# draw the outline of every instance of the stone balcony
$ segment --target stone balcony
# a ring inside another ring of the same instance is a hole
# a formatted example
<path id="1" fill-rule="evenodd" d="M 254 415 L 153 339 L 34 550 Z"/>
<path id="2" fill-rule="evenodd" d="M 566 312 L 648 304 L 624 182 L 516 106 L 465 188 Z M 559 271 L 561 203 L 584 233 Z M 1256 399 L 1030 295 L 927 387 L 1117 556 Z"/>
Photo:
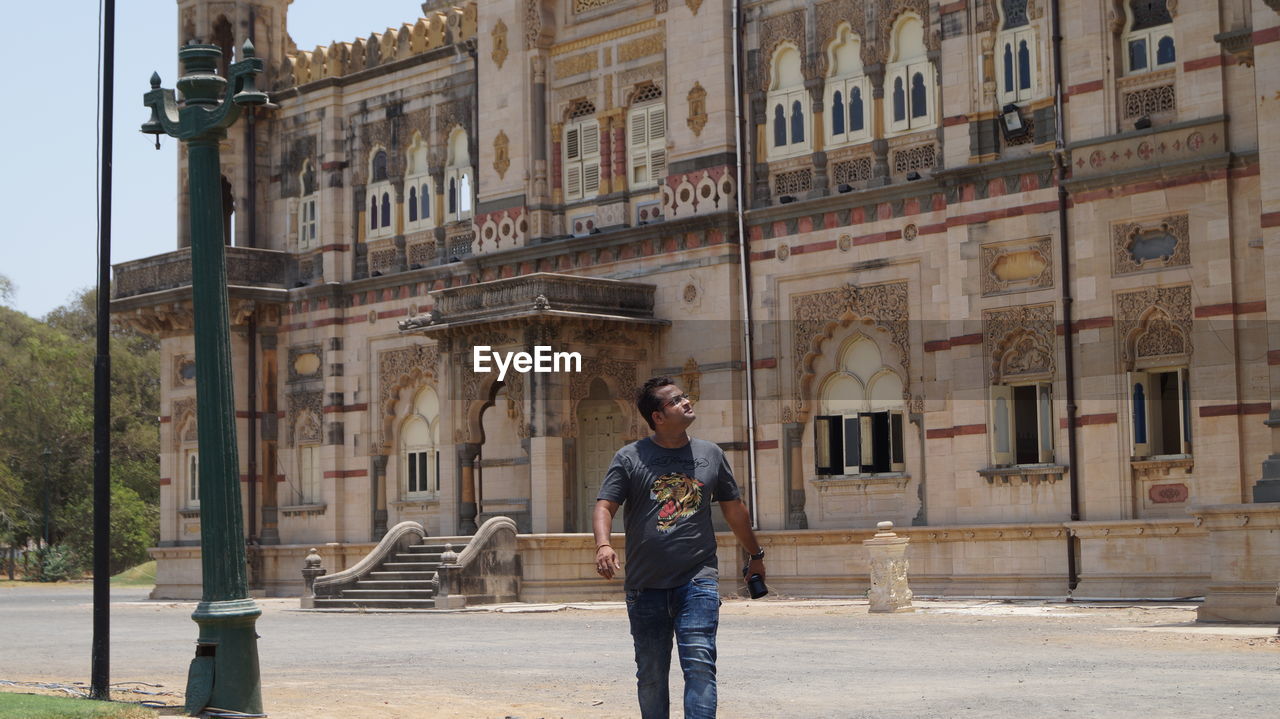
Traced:
<path id="1" fill-rule="evenodd" d="M 619 320 L 644 323 L 667 324 L 654 318 L 655 286 L 642 283 L 547 273 L 535 274 L 434 291 L 435 308 L 432 313 L 410 318 L 401 323 L 402 331 L 429 331 L 526 318 L 535 315 L 568 318 Z"/>
<path id="2" fill-rule="evenodd" d="M 163 254 L 114 265 L 113 301 L 171 290 L 190 287 L 192 277 L 190 247 Z M 232 286 L 279 289 L 287 288 L 296 272 L 294 258 L 286 252 L 253 248 L 225 247 L 228 284 Z"/>

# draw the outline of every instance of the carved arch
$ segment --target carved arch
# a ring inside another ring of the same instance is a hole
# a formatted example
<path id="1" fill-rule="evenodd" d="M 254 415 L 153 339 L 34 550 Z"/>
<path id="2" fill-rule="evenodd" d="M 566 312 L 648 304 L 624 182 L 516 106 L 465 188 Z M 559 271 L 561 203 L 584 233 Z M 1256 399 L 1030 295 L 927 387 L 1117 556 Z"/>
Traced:
<path id="1" fill-rule="evenodd" d="M 1124 338 L 1124 349 L 1127 369 L 1131 370 L 1169 363 L 1170 358 L 1177 358 L 1180 363 L 1186 363 L 1191 353 L 1191 339 L 1169 311 L 1157 305 L 1149 308 Z"/>
<path id="2" fill-rule="evenodd" d="M 629 438 L 638 438 L 644 436 L 644 431 L 639 428 L 639 417 L 634 407 L 634 398 L 639 388 L 638 379 L 638 367 L 636 363 L 604 357 L 584 358 L 583 371 L 573 375 L 570 381 L 570 413 L 563 431 L 565 437 L 576 437 L 578 432 L 578 411 L 582 401 L 589 399 L 592 384 L 596 380 L 602 381 L 607 388 L 612 399 L 629 417 Z"/>
<path id="3" fill-rule="evenodd" d="M 814 336 L 802 361 L 800 383 L 800 402 L 797 409 L 797 421 L 805 422 L 818 402 L 818 391 L 825 382 L 840 369 L 839 363 L 844 351 L 856 341 L 870 340 L 877 346 L 884 366 L 889 367 L 899 378 L 903 387 L 904 401 L 909 400 L 910 395 L 909 358 L 903 356 L 902 350 L 894 340 L 890 327 L 871 318 L 862 316 L 847 308 L 840 316 L 830 322 Z"/>

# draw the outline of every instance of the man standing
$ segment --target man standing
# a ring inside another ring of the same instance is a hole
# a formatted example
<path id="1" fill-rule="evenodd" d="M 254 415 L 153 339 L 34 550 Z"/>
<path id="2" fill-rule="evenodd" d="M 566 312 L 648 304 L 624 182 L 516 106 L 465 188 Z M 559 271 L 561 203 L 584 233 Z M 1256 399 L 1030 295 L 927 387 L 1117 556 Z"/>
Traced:
<path id="1" fill-rule="evenodd" d="M 665 719 L 669 712 L 668 675 L 674 634 L 685 681 L 684 710 L 686 719 L 700 719 L 716 716 L 716 636 L 720 603 L 715 538 L 709 507 L 716 500 L 740 544 L 751 552 L 749 571 L 764 578 L 763 552 L 751 528 L 749 516 L 723 451 L 715 443 L 690 437 L 686 430 L 696 418 L 692 402 L 667 376 L 649 379 L 637 395 L 637 407 L 654 434 L 618 450 L 605 476 L 593 514 L 597 572 L 609 580 L 620 567 L 610 536 L 613 515 L 623 505 L 626 546 L 626 599 L 637 664 L 638 696 L 643 719 Z"/>

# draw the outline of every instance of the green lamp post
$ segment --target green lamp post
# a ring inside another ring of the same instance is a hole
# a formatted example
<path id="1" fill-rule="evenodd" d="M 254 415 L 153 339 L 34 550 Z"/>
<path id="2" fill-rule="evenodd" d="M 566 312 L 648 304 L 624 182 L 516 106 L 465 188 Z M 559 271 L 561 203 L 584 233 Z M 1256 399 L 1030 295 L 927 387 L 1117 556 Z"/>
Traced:
<path id="1" fill-rule="evenodd" d="M 161 89 L 159 75 L 154 73 L 143 103 L 152 109 L 151 119 L 141 127 L 143 133 L 176 137 L 187 145 L 195 348 L 197 368 L 197 416 L 200 471 L 201 542 L 203 581 L 202 600 L 191 617 L 199 626 L 196 655 L 189 670 L 186 709 L 191 715 L 212 707 L 248 714 L 261 714 L 262 706 L 255 624 L 262 611 L 248 595 L 231 364 L 229 317 L 223 238 L 223 217 L 219 144 L 239 115 L 241 107 L 263 105 L 268 97 L 256 89 L 255 78 L 263 69 L 263 61 L 255 57 L 251 42 L 244 43 L 241 61 L 230 65 L 227 79 L 216 74 L 222 50 L 215 45 L 189 44 L 178 51 L 183 74 L 176 84 L 184 100 L 180 108 L 172 90 Z"/>

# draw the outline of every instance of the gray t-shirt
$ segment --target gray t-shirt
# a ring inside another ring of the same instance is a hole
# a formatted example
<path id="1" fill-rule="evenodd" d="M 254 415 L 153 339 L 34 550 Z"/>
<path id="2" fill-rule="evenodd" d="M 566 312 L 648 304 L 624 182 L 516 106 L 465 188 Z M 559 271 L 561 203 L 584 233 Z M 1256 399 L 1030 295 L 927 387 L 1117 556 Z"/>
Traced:
<path id="1" fill-rule="evenodd" d="M 626 546 L 625 588 L 629 590 L 649 588 L 670 588 L 682 585 L 697 576 L 716 576 L 716 543 L 710 510 L 712 502 L 739 499 L 740 493 L 724 453 L 715 443 L 694 438 L 682 448 L 670 449 L 659 446 L 649 437 L 622 447 L 616 454 L 606 474 L 597 498 L 623 505 Z"/>

